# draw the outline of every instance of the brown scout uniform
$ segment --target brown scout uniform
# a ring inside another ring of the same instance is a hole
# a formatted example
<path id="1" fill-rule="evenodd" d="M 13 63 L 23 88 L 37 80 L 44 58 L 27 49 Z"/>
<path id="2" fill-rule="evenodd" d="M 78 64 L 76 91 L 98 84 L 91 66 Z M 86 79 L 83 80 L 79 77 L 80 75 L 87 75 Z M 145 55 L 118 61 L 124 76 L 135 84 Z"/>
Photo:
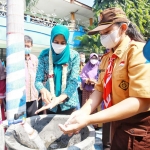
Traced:
<path id="1" fill-rule="evenodd" d="M 143 51 L 144 43 L 133 41 L 132 42 L 128 36 L 126 36 L 124 40 L 122 42 L 117 48 L 114 53 L 119 57 L 114 61 L 114 67 L 112 77 L 112 104 L 114 105 L 122 101 L 127 98 L 131 97 L 146 98 L 150 98 L 150 63 L 147 63 L 147 61 L 144 57 L 143 55 Z M 150 150 L 150 108 L 149 111 L 141 113 L 129 118 L 122 120 L 113 122 L 112 125 L 112 143 L 111 150 L 134 150 L 132 149 L 139 150 L 143 150 L 143 146 L 145 150 Z M 110 56 L 112 55 L 112 50 L 111 52 L 107 54 L 103 58 L 100 67 L 100 73 L 101 71 L 97 85 L 95 86 L 95 90 L 102 92 L 103 92 L 104 81 L 104 77 L 106 69 L 108 65 L 108 61 Z"/>

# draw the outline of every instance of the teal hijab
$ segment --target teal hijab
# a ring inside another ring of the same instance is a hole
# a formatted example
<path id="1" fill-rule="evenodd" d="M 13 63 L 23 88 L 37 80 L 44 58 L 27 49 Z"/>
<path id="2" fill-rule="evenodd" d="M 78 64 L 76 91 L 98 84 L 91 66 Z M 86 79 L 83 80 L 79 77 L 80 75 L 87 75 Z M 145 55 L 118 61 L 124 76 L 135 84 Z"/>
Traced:
<path id="1" fill-rule="evenodd" d="M 53 43 L 55 37 L 58 35 L 63 35 L 66 41 L 66 47 L 60 54 L 56 54 L 53 49 L 51 45 L 51 47 L 53 60 L 54 72 L 54 79 L 55 91 L 55 95 L 58 96 L 61 94 L 62 77 L 62 65 L 68 63 L 69 61 L 70 55 L 70 51 L 68 42 L 69 38 L 69 32 L 68 28 L 62 25 L 57 25 L 54 27 L 53 28 L 51 32 L 51 39 L 50 43 L 52 46 L 52 41 Z"/>

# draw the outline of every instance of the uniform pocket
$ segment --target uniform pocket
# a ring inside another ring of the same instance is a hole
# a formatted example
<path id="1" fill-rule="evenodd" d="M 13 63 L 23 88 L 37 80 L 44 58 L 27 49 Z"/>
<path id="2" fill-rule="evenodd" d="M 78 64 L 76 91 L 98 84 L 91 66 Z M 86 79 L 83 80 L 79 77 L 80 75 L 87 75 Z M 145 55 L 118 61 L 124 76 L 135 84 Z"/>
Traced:
<path id="1" fill-rule="evenodd" d="M 126 130 L 124 131 L 126 132 L 132 136 L 139 136 L 143 137 L 147 136 L 147 131 L 143 129 L 133 128 L 132 129 Z"/>
<path id="2" fill-rule="evenodd" d="M 131 129 L 124 128 L 124 131 L 129 135 L 128 144 L 128 150 L 139 150 L 141 149 L 148 150 L 146 147 L 148 141 L 147 140 L 148 133 L 145 129 L 135 128 L 129 128 Z"/>

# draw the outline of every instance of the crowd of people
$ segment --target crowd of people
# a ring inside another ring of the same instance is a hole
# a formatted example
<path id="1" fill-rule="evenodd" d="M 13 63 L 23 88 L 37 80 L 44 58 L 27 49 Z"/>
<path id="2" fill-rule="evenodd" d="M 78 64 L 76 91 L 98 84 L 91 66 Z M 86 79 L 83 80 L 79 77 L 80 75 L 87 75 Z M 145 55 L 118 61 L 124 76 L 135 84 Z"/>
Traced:
<path id="1" fill-rule="evenodd" d="M 102 54 L 91 53 L 87 61 L 84 53 L 82 52 L 78 53 L 77 51 L 70 49 L 68 41 L 69 39 L 69 32 L 68 28 L 62 25 L 57 25 L 52 28 L 50 39 L 50 47 L 41 52 L 38 58 L 34 55 L 30 53 L 33 45 L 33 41 L 31 37 L 26 35 L 24 38 L 25 46 L 25 65 L 26 97 L 26 108 L 27 118 L 39 114 L 65 114 L 70 116 L 64 125 L 59 124 L 60 129 L 66 134 L 70 136 L 79 132 L 84 127 L 92 123 L 96 129 L 98 123 L 103 123 L 103 149 L 119 150 L 136 149 L 149 150 L 150 146 L 150 80 L 148 80 L 150 73 L 150 63 L 146 63 L 147 61 L 142 52 L 145 44 L 144 37 L 139 32 L 136 27 L 127 17 L 123 10 L 119 8 L 108 8 L 100 13 L 100 21 L 98 27 L 88 32 L 89 35 L 96 34 L 100 34 L 100 38 L 101 44 L 106 48 L 106 52 L 103 56 Z M 6 119 L 4 113 L 6 85 L 6 72 L 5 67 L 0 60 L 0 102 L 2 114 L 2 120 Z M 97 108 L 102 106 L 102 111 L 98 111 Z"/>

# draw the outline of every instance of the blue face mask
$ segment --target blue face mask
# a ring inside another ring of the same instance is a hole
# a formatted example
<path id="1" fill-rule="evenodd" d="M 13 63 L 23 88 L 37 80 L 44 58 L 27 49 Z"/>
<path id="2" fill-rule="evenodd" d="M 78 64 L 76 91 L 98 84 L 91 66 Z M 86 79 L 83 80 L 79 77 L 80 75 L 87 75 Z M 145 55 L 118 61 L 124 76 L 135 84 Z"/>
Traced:
<path id="1" fill-rule="evenodd" d="M 29 48 L 25 48 L 25 54 L 27 55 L 31 53 L 31 49 Z"/>

